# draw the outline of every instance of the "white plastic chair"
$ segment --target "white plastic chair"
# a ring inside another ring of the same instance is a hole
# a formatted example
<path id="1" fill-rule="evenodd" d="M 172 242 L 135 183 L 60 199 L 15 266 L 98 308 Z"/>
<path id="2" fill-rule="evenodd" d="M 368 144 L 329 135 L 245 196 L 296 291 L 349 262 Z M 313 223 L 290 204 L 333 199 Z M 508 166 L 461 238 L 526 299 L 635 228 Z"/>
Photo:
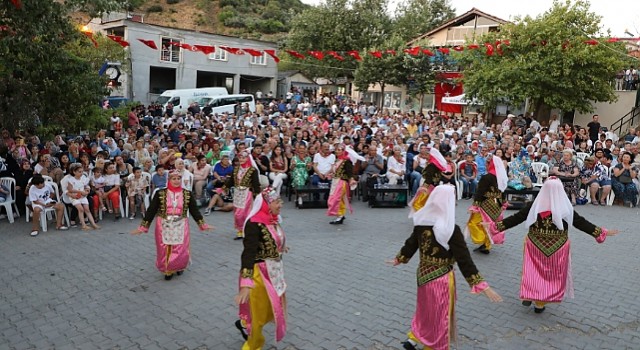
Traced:
<path id="1" fill-rule="evenodd" d="M 459 166 L 466 161 L 462 160 L 464 161 L 460 161 L 456 164 L 456 168 L 454 171 L 454 176 L 456 185 L 457 199 L 461 201 L 463 193 L 464 188 L 464 184 L 462 180 L 460 178 L 459 170 Z"/>
<path id="2" fill-rule="evenodd" d="M 0 180 L 0 184 L 4 186 L 9 190 L 9 194 L 5 201 L 0 204 L 0 206 L 5 208 L 9 222 L 14 224 L 14 214 L 19 218 L 19 213 L 16 202 L 16 182 L 14 178 L 10 177 L 2 177 Z"/>
<path id="3" fill-rule="evenodd" d="M 576 154 L 576 158 L 582 160 L 583 163 L 585 161 L 583 160 L 590 156 L 588 153 L 582 152 L 577 152 Z"/>
<path id="4" fill-rule="evenodd" d="M 540 162 L 534 162 L 530 164 L 534 173 L 536 177 L 536 183 L 533 185 L 537 187 L 542 187 L 543 183 L 543 179 L 544 175 L 549 176 L 549 168 L 548 164 Z"/>

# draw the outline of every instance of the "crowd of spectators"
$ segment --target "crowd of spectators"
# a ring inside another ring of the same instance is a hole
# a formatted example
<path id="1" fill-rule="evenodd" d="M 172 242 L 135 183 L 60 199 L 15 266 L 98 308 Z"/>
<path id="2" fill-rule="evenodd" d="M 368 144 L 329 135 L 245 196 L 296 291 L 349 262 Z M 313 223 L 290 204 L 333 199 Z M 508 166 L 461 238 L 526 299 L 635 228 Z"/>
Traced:
<path id="1" fill-rule="evenodd" d="M 70 224 L 87 228 L 84 220 L 98 220 L 109 212 L 118 220 L 125 214 L 131 219 L 144 212 L 146 202 L 155 189 L 166 186 L 167 172 L 175 169 L 183 174 L 183 187 L 192 191 L 207 215 L 214 210 L 232 210 L 233 191 L 218 193 L 233 173 L 235 154 L 248 148 L 259 171 L 262 187 L 271 183 L 279 192 L 284 188 L 295 193 L 295 188 L 309 184 L 322 185 L 329 182 L 331 165 L 335 162 L 334 148 L 341 143 L 365 157 L 354 166 L 364 200 L 369 200 L 369 191 L 376 183 L 407 184 L 410 196 L 415 194 L 420 184 L 421 174 L 428 161 L 430 148 L 437 148 L 450 164 L 441 181 L 455 184 L 461 180 L 462 198 L 472 198 L 479 178 L 487 172 L 486 158 L 493 153 L 504 160 L 510 178 L 509 186 L 515 189 L 529 187 L 539 181 L 538 177 L 557 176 L 563 180 L 567 194 L 575 204 L 585 197 L 581 189 L 587 190 L 591 205 L 605 204 L 610 191 L 614 191 L 617 204 L 634 207 L 637 203 L 640 130 L 631 129 L 620 137 L 600 125 L 597 115 L 584 127 L 561 122 L 553 115 L 548 122 L 538 121 L 530 115 L 510 115 L 494 124 L 481 113 L 466 116 L 441 114 L 433 111 L 425 113 L 379 110 L 370 103 L 357 103 L 342 95 L 328 95 L 298 104 L 295 99 L 257 102 L 257 113 L 206 115 L 202 112 L 175 114 L 156 105 L 132 107 L 127 116 L 121 116 L 114 112 L 108 128 L 89 135 L 56 135 L 48 140 L 24 131 L 10 132 L 3 128 L 0 143 L 0 176 L 15 178 L 16 201 L 21 215 L 33 202 L 28 183 L 34 178 L 40 187 L 41 177 L 57 186 L 64 202 L 70 210 Z M 0 201 L 6 201 L 12 189 L 0 186 Z M 545 163 L 549 173 L 540 173 L 533 163 Z M 56 227 L 67 228 L 63 222 Z"/>

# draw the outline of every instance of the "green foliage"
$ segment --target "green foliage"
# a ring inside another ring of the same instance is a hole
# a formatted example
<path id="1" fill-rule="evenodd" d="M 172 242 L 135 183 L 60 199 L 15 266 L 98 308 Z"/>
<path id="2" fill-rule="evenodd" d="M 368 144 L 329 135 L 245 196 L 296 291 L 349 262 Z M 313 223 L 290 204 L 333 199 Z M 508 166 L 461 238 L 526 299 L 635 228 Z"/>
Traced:
<path id="1" fill-rule="evenodd" d="M 227 6 L 220 11 L 218 15 L 218 20 L 224 24 L 227 20 L 236 16 L 236 12 L 235 11 L 232 7 L 228 6 Z"/>
<path id="2" fill-rule="evenodd" d="M 409 41 L 436 28 L 451 19 L 455 17 L 455 9 L 451 7 L 449 0 L 410 0 L 399 5 L 396 11 L 396 15 L 394 21 L 394 32 L 404 40 Z"/>
<path id="3" fill-rule="evenodd" d="M 286 47 L 302 52 L 313 50 L 325 51 L 329 50 L 340 51 L 357 50 L 380 46 L 391 33 L 391 21 L 386 12 L 388 0 L 329 0 L 316 7 L 312 7 L 305 10 L 291 21 L 291 29 L 286 41 Z M 341 62 L 330 59 L 319 61 L 312 59 L 311 63 L 296 64 L 296 59 L 292 60 L 293 66 L 311 77 L 323 76 L 329 78 L 351 76 L 358 63 L 350 57 Z"/>
<path id="4" fill-rule="evenodd" d="M 285 31 L 286 29 L 284 24 L 278 20 L 270 19 L 266 20 L 256 21 L 256 27 L 260 32 L 268 34 L 272 34 Z"/>
<path id="5" fill-rule="evenodd" d="M 616 97 L 610 83 L 615 75 L 624 65 L 624 48 L 620 45 L 601 40 L 599 45 L 593 46 L 583 43 L 587 39 L 602 37 L 599 31 L 601 17 L 590 11 L 588 2 L 580 0 L 574 2 L 568 1 L 564 2 L 555 1 L 551 9 L 536 18 L 527 17 L 516 19 L 515 23 L 503 25 L 500 33 L 491 33 L 479 39 L 480 43 L 494 43 L 498 40 L 510 39 L 510 46 L 501 45 L 504 55 L 487 56 L 484 50 L 467 50 L 457 55 L 464 70 L 463 79 L 467 96 L 477 97 L 490 107 L 506 98 L 518 104 L 531 97 L 536 113 L 549 107 L 562 109 L 566 111 L 575 110 L 585 113 L 594 110 L 590 102 L 615 101 Z"/>
<path id="6" fill-rule="evenodd" d="M 248 26 L 245 22 L 246 20 L 242 17 L 238 16 L 234 16 L 224 20 L 224 25 L 228 27 L 237 28 L 244 28 Z"/>
<path id="7" fill-rule="evenodd" d="M 1 24 L 11 28 L 11 35 L 1 34 L 0 47 L 0 108 L 3 114 L 2 125 L 11 129 L 45 130 L 80 129 L 89 129 L 97 125 L 94 119 L 99 101 L 108 93 L 106 86 L 106 77 L 99 77 L 96 68 L 101 60 L 112 57 L 108 52 L 87 57 L 80 48 L 85 46 L 95 50 L 102 50 L 102 46 L 96 49 L 88 39 L 69 20 L 68 14 L 70 2 L 63 4 L 46 0 L 23 1 L 23 8 L 19 11 L 9 2 L 0 2 Z M 95 37 L 101 43 L 108 46 L 106 38 Z M 99 12 L 103 10 L 94 5 L 93 10 Z M 82 1 L 73 2 L 80 6 Z"/>
<path id="8" fill-rule="evenodd" d="M 382 58 L 377 58 L 367 53 L 364 56 L 354 74 L 354 85 L 361 91 L 365 91 L 372 85 L 379 84 L 381 89 L 381 93 L 384 93 L 385 85 L 400 85 L 406 83 L 406 73 L 404 67 L 404 54 L 395 55 L 384 53 Z M 381 50 L 384 51 L 390 48 L 394 48 L 397 52 L 401 52 L 406 47 L 404 42 L 399 36 L 394 36 L 379 46 L 367 50 L 368 52 Z"/>
<path id="9" fill-rule="evenodd" d="M 147 12 L 152 13 L 158 13 L 163 12 L 163 7 L 160 5 L 151 5 L 147 10 Z"/>

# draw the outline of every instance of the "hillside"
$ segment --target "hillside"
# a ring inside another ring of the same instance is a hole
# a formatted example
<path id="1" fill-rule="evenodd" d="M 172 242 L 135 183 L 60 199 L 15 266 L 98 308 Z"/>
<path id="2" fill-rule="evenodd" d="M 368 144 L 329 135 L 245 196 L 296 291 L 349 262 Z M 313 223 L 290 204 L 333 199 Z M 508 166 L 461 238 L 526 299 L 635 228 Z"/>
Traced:
<path id="1" fill-rule="evenodd" d="M 298 0 L 139 0 L 140 5 L 135 8 L 133 12 L 143 14 L 145 23 L 231 35 L 247 38 L 277 41 L 283 38 L 289 30 L 289 25 L 292 18 L 309 6 Z"/>

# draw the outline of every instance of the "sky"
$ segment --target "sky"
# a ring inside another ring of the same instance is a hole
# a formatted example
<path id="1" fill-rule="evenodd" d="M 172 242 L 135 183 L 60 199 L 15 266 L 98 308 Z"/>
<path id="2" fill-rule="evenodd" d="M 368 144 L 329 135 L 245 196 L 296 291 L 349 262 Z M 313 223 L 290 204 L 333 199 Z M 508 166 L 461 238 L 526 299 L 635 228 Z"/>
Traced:
<path id="1" fill-rule="evenodd" d="M 640 1 L 636 0 L 590 0 L 591 6 L 591 10 L 602 16 L 601 23 L 604 28 L 603 33 L 610 29 L 613 37 L 629 37 L 623 33 L 628 29 L 636 37 L 640 37 Z M 551 7 L 553 0 L 530 0 L 526 1 L 508 0 L 450 0 L 450 4 L 456 9 L 456 15 L 462 14 L 474 7 L 484 12 L 506 20 L 509 20 L 518 15 L 524 16 L 527 15 L 534 17 L 544 12 Z M 390 0 L 391 13 L 402 0 Z M 300 0 L 304 3 L 316 5 L 324 1 L 322 0 Z"/>

